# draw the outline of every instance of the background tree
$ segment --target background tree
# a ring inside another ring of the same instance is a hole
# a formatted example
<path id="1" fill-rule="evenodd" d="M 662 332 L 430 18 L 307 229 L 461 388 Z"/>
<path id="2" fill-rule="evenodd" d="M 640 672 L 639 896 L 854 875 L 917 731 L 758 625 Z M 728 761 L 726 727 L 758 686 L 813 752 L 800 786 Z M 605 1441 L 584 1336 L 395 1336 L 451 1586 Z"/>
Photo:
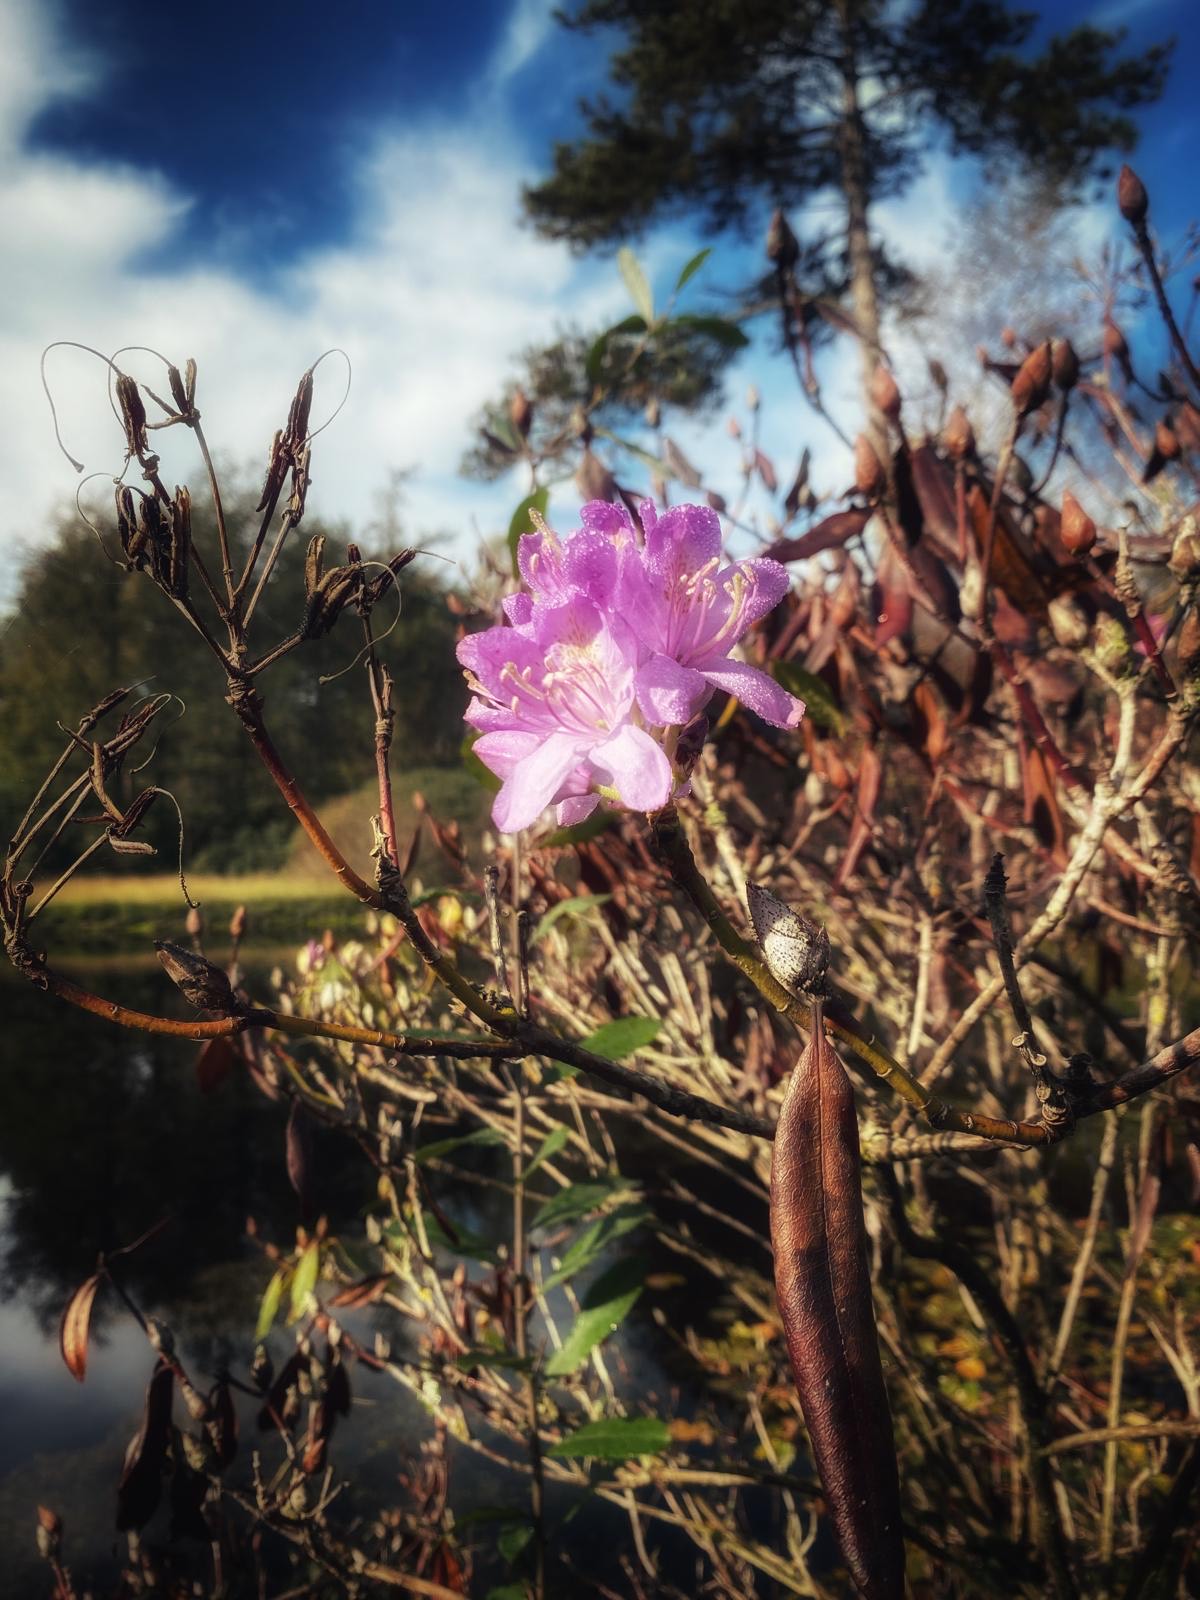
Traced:
<path id="1" fill-rule="evenodd" d="M 1039 54 L 1030 48 L 1037 15 L 994 0 L 926 0 L 912 8 L 894 8 L 876 0 L 745 0 L 701 0 L 682 8 L 655 0 L 587 0 L 564 20 L 577 30 L 621 29 L 625 37 L 609 64 L 613 93 L 582 102 L 587 133 L 555 147 L 552 175 L 525 191 L 527 210 L 541 232 L 585 248 L 636 234 L 662 215 L 701 208 L 713 229 L 759 226 L 772 206 L 787 214 L 818 195 L 835 194 L 835 219 L 806 242 L 801 264 L 843 284 L 868 375 L 880 350 L 880 306 L 889 264 L 869 225 L 871 203 L 904 190 L 918 174 L 932 134 L 947 134 L 953 151 L 981 156 L 996 166 L 1033 164 L 1065 196 L 1077 191 L 1112 149 L 1130 149 L 1137 135 L 1131 112 L 1157 98 L 1165 82 L 1170 45 L 1157 45 L 1139 55 L 1121 55 L 1122 33 L 1085 24 L 1050 39 Z"/>

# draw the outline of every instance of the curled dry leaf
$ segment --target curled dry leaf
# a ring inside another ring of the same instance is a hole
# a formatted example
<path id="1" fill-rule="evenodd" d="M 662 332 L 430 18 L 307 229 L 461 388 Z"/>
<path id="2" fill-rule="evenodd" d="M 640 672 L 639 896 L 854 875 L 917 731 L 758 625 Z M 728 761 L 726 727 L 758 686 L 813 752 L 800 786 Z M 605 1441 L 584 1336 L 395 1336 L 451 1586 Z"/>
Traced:
<path id="1" fill-rule="evenodd" d="M 60 1349 L 67 1368 L 81 1384 L 86 1376 L 89 1331 L 94 1299 L 102 1277 L 101 1273 L 94 1273 L 77 1289 L 65 1307 L 60 1328 Z"/>
<path id="2" fill-rule="evenodd" d="M 822 1002 L 814 1004 L 811 1035 L 789 1081 L 774 1141 L 771 1180 L 771 1228 L 777 1297 L 804 1417 L 829 1511 L 847 1566 L 864 1600 L 900 1600 L 904 1593 L 904 1557 L 894 1441 L 873 1316 L 861 1188 L 858 1130 L 852 1091 L 843 1066 L 824 1036 Z"/>
<path id="3" fill-rule="evenodd" d="M 166 1362 L 160 1360 L 150 1380 L 141 1427 L 129 1444 L 118 1489 L 116 1524 L 119 1531 L 141 1529 L 149 1521 L 158 1505 L 171 1430 L 174 1372 Z"/>

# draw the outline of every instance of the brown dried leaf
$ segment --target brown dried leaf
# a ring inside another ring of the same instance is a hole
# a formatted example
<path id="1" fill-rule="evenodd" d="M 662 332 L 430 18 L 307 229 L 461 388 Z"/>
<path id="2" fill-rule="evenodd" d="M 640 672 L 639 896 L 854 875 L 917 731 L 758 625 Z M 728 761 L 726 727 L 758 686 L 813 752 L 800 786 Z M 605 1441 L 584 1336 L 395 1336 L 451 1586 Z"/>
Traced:
<path id="1" fill-rule="evenodd" d="M 825 550 L 843 546 L 864 531 L 871 514 L 865 510 L 849 510 L 831 514 L 801 535 L 777 541 L 764 552 L 766 556 L 781 562 L 805 559 Z"/>
<path id="2" fill-rule="evenodd" d="M 149 1383 L 141 1428 L 129 1444 L 118 1489 L 116 1524 L 119 1531 L 141 1529 L 152 1517 L 158 1503 L 170 1435 L 174 1372 L 166 1362 L 160 1360 Z"/>
<path id="3" fill-rule="evenodd" d="M 103 1275 L 99 1272 L 90 1276 L 74 1293 L 64 1309 L 60 1330 L 60 1350 L 68 1370 L 81 1384 L 86 1378 L 89 1329 L 94 1300 Z"/>

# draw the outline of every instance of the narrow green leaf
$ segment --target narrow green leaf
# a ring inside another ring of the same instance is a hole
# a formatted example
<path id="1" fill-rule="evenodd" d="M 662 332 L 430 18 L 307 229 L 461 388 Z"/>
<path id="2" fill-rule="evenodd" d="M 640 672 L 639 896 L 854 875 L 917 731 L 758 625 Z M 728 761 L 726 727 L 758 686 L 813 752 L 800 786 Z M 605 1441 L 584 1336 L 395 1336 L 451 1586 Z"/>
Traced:
<path id="1" fill-rule="evenodd" d="M 599 1258 L 610 1245 L 650 1219 L 651 1213 L 646 1207 L 630 1205 L 619 1209 L 597 1219 L 584 1230 L 562 1257 L 559 1268 L 545 1280 L 545 1289 L 551 1288 L 584 1270 Z"/>
<path id="2" fill-rule="evenodd" d="M 524 1176 L 526 1180 L 545 1162 L 562 1150 L 569 1138 L 569 1131 L 564 1125 L 551 1130 L 544 1139 L 525 1170 Z"/>
<path id="3" fill-rule="evenodd" d="M 425 1230 L 429 1242 L 450 1252 L 489 1264 L 494 1264 L 497 1258 L 497 1247 L 491 1240 L 454 1222 L 456 1238 L 451 1238 L 434 1213 L 427 1211 L 424 1215 Z"/>
<path id="4" fill-rule="evenodd" d="M 273 1325 L 279 1310 L 287 1274 L 285 1269 L 281 1268 L 276 1270 L 268 1284 L 261 1301 L 255 1333 L 256 1342 L 260 1342 L 266 1338 Z"/>
<path id="5" fill-rule="evenodd" d="M 598 1207 L 611 1196 L 623 1180 L 613 1180 L 575 1183 L 562 1189 L 543 1204 L 533 1218 L 531 1226 L 535 1228 L 546 1228 L 577 1220 Z"/>
<path id="6" fill-rule="evenodd" d="M 678 277 L 675 288 L 677 294 L 702 267 L 712 252 L 712 247 L 704 247 L 685 264 Z"/>
<path id="7" fill-rule="evenodd" d="M 603 1024 L 581 1042 L 584 1048 L 608 1060 L 619 1061 L 651 1043 L 661 1030 L 662 1024 L 658 1018 L 636 1016 L 616 1019 Z"/>
<path id="8" fill-rule="evenodd" d="M 533 1527 L 526 1524 L 506 1527 L 498 1537 L 497 1546 L 500 1554 L 510 1565 L 514 1564 L 533 1537 Z"/>
<path id="9" fill-rule="evenodd" d="M 531 945 L 538 943 L 561 918 L 568 915 L 578 915 L 587 910 L 605 904 L 613 897 L 609 894 L 588 894 L 567 898 L 557 903 L 541 918 L 534 929 L 530 941 Z"/>
<path id="10" fill-rule="evenodd" d="M 313 1238 L 305 1248 L 296 1267 L 291 1283 L 290 1296 L 291 1311 L 293 1319 L 304 1313 L 309 1298 L 317 1283 L 320 1266 L 320 1242 Z"/>
<path id="11" fill-rule="evenodd" d="M 845 733 L 847 721 L 846 716 L 825 680 L 791 661 L 776 661 L 771 664 L 772 674 L 785 689 L 805 702 L 807 715 L 820 726 L 838 736 Z"/>
<path id="12" fill-rule="evenodd" d="M 545 836 L 540 842 L 543 847 L 568 847 L 589 842 L 608 830 L 616 822 L 616 813 L 598 808 L 582 822 L 568 827 L 556 829 Z"/>
<path id="13" fill-rule="evenodd" d="M 485 1600 L 528 1600 L 528 1592 L 525 1585 L 520 1583 L 509 1583 L 490 1589 Z"/>
<path id="14" fill-rule="evenodd" d="M 599 383 L 603 375 L 604 361 L 610 342 L 614 337 L 645 333 L 647 326 L 646 319 L 638 314 L 626 318 L 603 332 L 596 338 L 589 350 L 585 363 L 585 368 L 588 379 L 594 384 Z"/>
<path id="15" fill-rule="evenodd" d="M 545 1368 L 548 1376 L 565 1376 L 577 1370 L 596 1347 L 621 1324 L 643 1291 L 646 1266 L 645 1258 L 627 1257 L 617 1262 L 592 1285 L 583 1299 L 580 1313 L 562 1347 L 552 1355 Z"/>
<path id="16" fill-rule="evenodd" d="M 603 1418 L 587 1424 L 548 1448 L 547 1454 L 553 1457 L 590 1457 L 594 1459 L 617 1461 L 664 1451 L 670 1442 L 667 1423 L 656 1417 Z"/>
<path id="17" fill-rule="evenodd" d="M 648 326 L 654 319 L 654 312 L 652 292 L 644 271 L 634 252 L 627 246 L 623 246 L 618 252 L 617 260 L 620 271 L 636 308 Z"/>
<path id="18" fill-rule="evenodd" d="M 417 1147 L 413 1153 L 413 1158 L 419 1165 L 443 1158 L 458 1149 L 466 1147 L 506 1145 L 507 1141 L 502 1131 L 488 1127 L 481 1127 L 465 1135 L 451 1137 Z"/>
<path id="19" fill-rule="evenodd" d="M 737 324 L 719 316 L 683 314 L 674 319 L 676 325 L 707 336 L 726 349 L 733 351 L 743 349 L 749 345 L 749 338 Z"/>
<path id="20" fill-rule="evenodd" d="M 533 1360 L 528 1357 L 520 1357 L 506 1350 L 475 1347 L 463 1351 L 455 1356 L 455 1364 L 466 1371 L 475 1366 L 525 1372 L 533 1371 Z"/>
<path id="21" fill-rule="evenodd" d="M 511 518 L 507 536 L 507 541 L 511 562 L 511 568 L 514 578 L 519 576 L 517 557 L 517 549 L 521 536 L 534 530 L 530 513 L 536 510 L 541 516 L 546 517 L 549 501 L 549 489 L 543 486 L 534 491 L 519 503 Z"/>

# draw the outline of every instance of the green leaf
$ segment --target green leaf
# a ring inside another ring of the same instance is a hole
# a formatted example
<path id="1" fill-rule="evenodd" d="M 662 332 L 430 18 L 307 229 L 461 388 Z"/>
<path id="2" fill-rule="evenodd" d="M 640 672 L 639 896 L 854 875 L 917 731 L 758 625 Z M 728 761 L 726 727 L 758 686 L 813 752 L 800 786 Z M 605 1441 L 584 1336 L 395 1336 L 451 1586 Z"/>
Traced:
<path id="1" fill-rule="evenodd" d="M 569 1138 L 569 1130 L 563 1125 L 551 1130 L 544 1139 L 525 1170 L 524 1176 L 526 1180 L 545 1162 L 562 1150 Z"/>
<path id="2" fill-rule="evenodd" d="M 542 847 L 568 847 L 589 842 L 608 830 L 616 821 L 616 813 L 598 808 L 588 817 L 578 824 L 553 830 L 540 841 Z"/>
<path id="3" fill-rule="evenodd" d="M 534 1535 L 532 1526 L 526 1524 L 507 1526 L 497 1539 L 497 1546 L 501 1555 L 510 1565 L 515 1563 Z"/>
<path id="4" fill-rule="evenodd" d="M 603 332 L 596 338 L 589 350 L 585 363 L 585 370 L 589 381 L 594 384 L 599 383 L 603 374 L 603 365 L 609 342 L 613 337 L 644 333 L 647 329 L 647 321 L 643 316 L 635 315 L 626 318 Z"/>
<path id="5" fill-rule="evenodd" d="M 597 1219 L 584 1230 L 562 1257 L 559 1268 L 545 1280 L 545 1289 L 551 1288 L 584 1270 L 600 1257 L 609 1246 L 650 1219 L 652 1214 L 647 1207 L 631 1205 L 619 1209 Z"/>
<path id="6" fill-rule="evenodd" d="M 596 1280 L 584 1297 L 580 1313 L 561 1349 L 552 1355 L 545 1368 L 548 1376 L 565 1376 L 577 1370 L 595 1348 L 620 1325 L 642 1293 L 646 1268 L 645 1258 L 627 1257 L 616 1263 Z"/>
<path id="7" fill-rule="evenodd" d="M 712 247 L 705 247 L 692 257 L 685 265 L 680 273 L 675 286 L 675 292 L 678 293 L 702 267 L 712 252 Z"/>
<path id="8" fill-rule="evenodd" d="M 807 714 L 820 726 L 838 736 L 844 735 L 848 720 L 825 680 L 791 661 L 776 661 L 771 664 L 772 676 L 790 693 L 805 701 Z"/>
<path id="9" fill-rule="evenodd" d="M 623 246 L 618 252 L 617 261 L 621 274 L 629 291 L 635 307 L 648 325 L 654 321 L 653 299 L 649 283 L 642 267 L 633 251 L 627 246 Z"/>
<path id="10" fill-rule="evenodd" d="M 313 1238 L 305 1248 L 296 1267 L 291 1283 L 290 1295 L 291 1313 L 293 1318 L 302 1314 L 317 1283 L 320 1267 L 320 1246 L 318 1240 Z"/>
<path id="11" fill-rule="evenodd" d="M 531 512 L 536 511 L 545 518 L 549 502 L 549 489 L 543 486 L 538 488 L 519 503 L 511 518 L 507 536 L 507 543 L 510 555 L 512 572 L 515 579 L 519 574 L 517 558 L 517 549 L 520 538 L 525 534 L 532 531 Z"/>
<path id="12" fill-rule="evenodd" d="M 503 1349 L 492 1349 L 484 1347 L 473 1347 L 459 1353 L 454 1357 L 456 1366 L 466 1370 L 476 1366 L 480 1367 L 529 1372 L 533 1370 L 533 1360 L 528 1357 L 521 1357 Z"/>
<path id="13" fill-rule="evenodd" d="M 603 1024 L 581 1042 L 582 1047 L 608 1060 L 619 1061 L 651 1043 L 661 1030 L 662 1024 L 659 1018 L 636 1016 L 616 1019 Z"/>
<path id="14" fill-rule="evenodd" d="M 563 1188 L 540 1207 L 530 1225 L 535 1228 L 547 1228 L 578 1220 L 599 1206 L 612 1195 L 624 1180 L 612 1179 L 607 1181 L 579 1182 Z"/>
<path id="15" fill-rule="evenodd" d="M 511 1583 L 490 1589 L 485 1600 L 527 1600 L 527 1590 L 525 1585 L 520 1583 Z"/>
<path id="16" fill-rule="evenodd" d="M 507 1141 L 502 1131 L 489 1127 L 481 1127 L 466 1135 L 451 1137 L 417 1147 L 413 1153 L 413 1158 L 419 1165 L 443 1158 L 454 1151 L 463 1147 L 507 1145 Z"/>
<path id="17" fill-rule="evenodd" d="M 661 1452 L 668 1447 L 669 1431 L 666 1422 L 654 1417 L 611 1417 L 586 1424 L 549 1448 L 547 1454 L 553 1457 L 590 1457 L 594 1459 L 617 1461 Z"/>
<path id="18" fill-rule="evenodd" d="M 275 1321 L 280 1305 L 287 1274 L 286 1269 L 281 1268 L 276 1270 L 268 1284 L 261 1301 L 255 1335 L 256 1341 L 260 1342 L 266 1338 Z"/>
<path id="19" fill-rule="evenodd" d="M 568 915 L 579 915 L 584 911 L 604 904 L 613 898 L 610 894 L 588 894 L 567 898 L 557 903 L 540 919 L 533 932 L 530 941 L 531 945 L 540 941 L 561 917 Z"/>
<path id="20" fill-rule="evenodd" d="M 707 336 L 730 351 L 743 349 L 749 345 L 749 338 L 737 324 L 718 316 L 684 314 L 673 319 L 676 325 Z"/>
<path id="21" fill-rule="evenodd" d="M 424 1217 L 425 1231 L 429 1242 L 450 1252 L 489 1264 L 494 1264 L 497 1258 L 497 1249 L 493 1242 L 481 1235 L 458 1224 L 454 1224 L 456 1237 L 452 1239 L 432 1212 L 425 1212 Z"/>

